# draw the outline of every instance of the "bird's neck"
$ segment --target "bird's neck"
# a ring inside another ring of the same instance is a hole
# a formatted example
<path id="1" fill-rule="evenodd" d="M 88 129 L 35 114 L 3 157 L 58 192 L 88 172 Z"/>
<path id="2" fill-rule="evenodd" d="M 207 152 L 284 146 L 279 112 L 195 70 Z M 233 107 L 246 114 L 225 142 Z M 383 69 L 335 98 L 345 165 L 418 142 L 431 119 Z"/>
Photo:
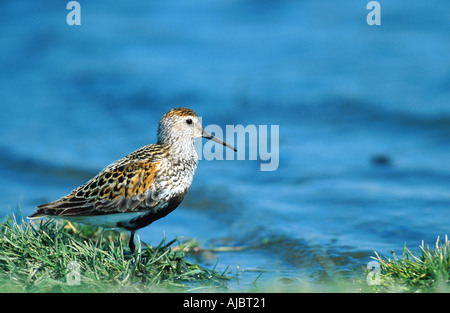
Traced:
<path id="1" fill-rule="evenodd" d="M 193 143 L 192 139 L 183 139 L 180 138 L 172 140 L 168 142 L 163 142 L 162 145 L 168 145 L 171 156 L 172 159 L 176 161 L 179 160 L 185 162 L 192 162 L 197 164 L 198 160 L 198 156 Z"/>

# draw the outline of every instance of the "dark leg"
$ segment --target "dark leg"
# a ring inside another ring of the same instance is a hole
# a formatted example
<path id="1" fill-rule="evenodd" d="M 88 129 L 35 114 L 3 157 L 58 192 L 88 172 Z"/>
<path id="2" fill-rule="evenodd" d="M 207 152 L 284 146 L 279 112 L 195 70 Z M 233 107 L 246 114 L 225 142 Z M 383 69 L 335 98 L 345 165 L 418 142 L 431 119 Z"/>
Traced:
<path id="1" fill-rule="evenodd" d="M 131 253 L 134 253 L 135 249 L 134 238 L 134 233 L 136 232 L 132 231 L 130 232 L 129 247 L 131 251 Z"/>

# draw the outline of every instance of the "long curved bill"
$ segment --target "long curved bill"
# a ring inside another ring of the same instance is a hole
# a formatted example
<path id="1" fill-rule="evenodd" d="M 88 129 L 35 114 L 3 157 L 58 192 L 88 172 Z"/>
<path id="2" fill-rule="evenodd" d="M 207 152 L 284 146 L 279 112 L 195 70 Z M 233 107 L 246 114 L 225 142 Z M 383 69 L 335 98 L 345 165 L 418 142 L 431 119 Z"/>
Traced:
<path id="1" fill-rule="evenodd" d="M 218 137 L 217 137 L 208 131 L 207 132 L 204 128 L 202 131 L 202 137 L 207 139 L 212 140 L 235 151 L 237 151 L 233 146 L 227 143 Z"/>

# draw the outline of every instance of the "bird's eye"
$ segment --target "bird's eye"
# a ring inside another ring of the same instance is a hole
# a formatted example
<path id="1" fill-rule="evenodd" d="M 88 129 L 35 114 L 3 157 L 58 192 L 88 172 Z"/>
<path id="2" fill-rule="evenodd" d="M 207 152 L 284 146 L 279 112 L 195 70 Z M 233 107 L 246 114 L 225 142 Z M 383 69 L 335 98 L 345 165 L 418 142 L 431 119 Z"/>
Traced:
<path id="1" fill-rule="evenodd" d="M 192 124 L 192 118 L 191 120 L 190 118 L 186 120 L 187 125 L 188 124 Z"/>

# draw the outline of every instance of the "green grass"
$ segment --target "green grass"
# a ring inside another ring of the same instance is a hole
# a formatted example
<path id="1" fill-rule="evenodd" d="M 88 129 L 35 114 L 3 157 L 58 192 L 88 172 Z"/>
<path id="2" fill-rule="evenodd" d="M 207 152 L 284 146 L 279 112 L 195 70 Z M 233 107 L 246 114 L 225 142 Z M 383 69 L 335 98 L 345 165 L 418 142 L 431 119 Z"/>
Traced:
<path id="1" fill-rule="evenodd" d="M 166 243 L 164 239 L 157 247 L 151 247 L 142 242 L 142 246 L 138 244 L 135 253 L 130 254 L 124 237 L 118 232 L 90 228 L 86 226 L 76 225 L 76 232 L 64 223 L 48 220 L 33 224 L 21 221 L 19 224 L 13 216 L 7 217 L 6 222 L 0 224 L 0 292 L 97 292 L 120 291 L 130 292 L 141 291 L 188 291 L 205 286 L 218 289 L 223 288 L 227 278 L 224 273 L 219 273 L 188 261 L 185 257 L 184 247 L 192 244 L 186 242 L 176 249 L 170 247 L 176 240 Z M 75 269 L 79 276 L 73 275 Z M 79 265 L 79 270 L 72 266 Z"/>
<path id="2" fill-rule="evenodd" d="M 422 242 L 419 252 L 410 251 L 405 245 L 400 259 L 392 251 L 392 257 L 381 257 L 375 252 L 376 257 L 372 258 L 379 264 L 379 276 L 374 276 L 374 269 L 365 271 L 366 274 L 370 274 L 373 284 L 368 287 L 365 291 L 387 292 L 450 292 L 450 261 L 449 254 L 450 242 L 446 235 L 443 242 L 438 238 L 433 249 Z"/>
<path id="3" fill-rule="evenodd" d="M 48 220 L 32 223 L 19 221 L 12 215 L 0 224 L 0 292 L 131 292 L 214 291 L 222 292 L 229 291 L 228 282 L 232 277 L 228 269 L 221 273 L 194 263 L 188 260 L 187 254 L 202 250 L 195 241 L 179 242 L 176 238 L 168 243 L 164 240 L 155 247 L 142 243 L 137 245 L 136 253 L 131 254 L 127 246 L 127 236 L 122 233 L 77 225 L 75 230 L 69 227 L 67 223 Z M 248 292 L 417 292 L 450 292 L 450 242 L 446 236 L 443 242 L 439 238 L 433 248 L 422 243 L 418 252 L 411 251 L 405 245 L 401 256 L 382 257 L 376 252 L 373 258 L 379 266 L 379 271 L 363 268 L 362 274 L 354 272 L 354 278 L 338 278 L 324 285 L 309 284 L 299 279 L 290 284 L 272 283 L 266 280 L 260 283 L 264 273 L 260 274 L 248 288 Z M 223 247 L 214 249 L 215 252 L 232 251 L 238 252 L 244 248 Z M 79 276 L 71 275 L 74 269 L 71 264 L 79 265 Z M 368 284 L 367 277 L 373 277 L 372 283 Z M 176 248 L 171 246 L 177 242 Z"/>

